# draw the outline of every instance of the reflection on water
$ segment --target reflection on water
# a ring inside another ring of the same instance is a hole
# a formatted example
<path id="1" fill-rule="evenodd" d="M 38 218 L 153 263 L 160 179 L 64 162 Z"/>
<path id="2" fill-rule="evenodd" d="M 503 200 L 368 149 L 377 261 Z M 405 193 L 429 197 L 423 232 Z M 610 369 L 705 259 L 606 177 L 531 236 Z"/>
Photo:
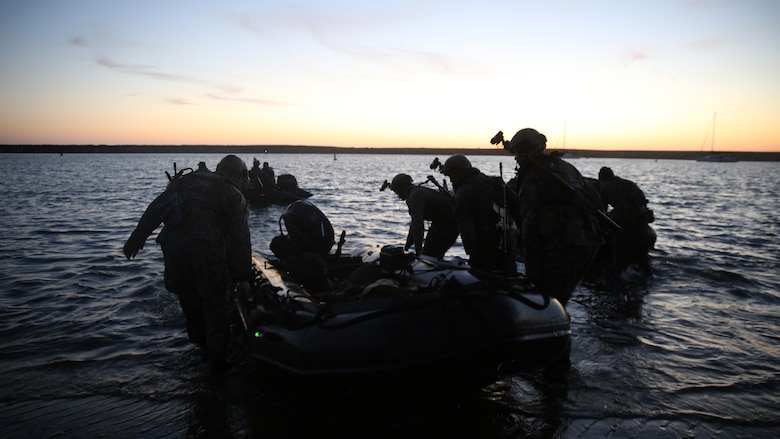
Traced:
<path id="1" fill-rule="evenodd" d="M 577 289 L 569 306 L 573 326 L 572 371 L 568 387 L 553 386 L 534 374 L 495 383 L 476 395 L 440 395 L 423 390 L 395 399 L 376 397 L 368 403 L 348 393 L 323 396 L 274 388 L 250 370 L 221 383 L 210 382 L 196 350 L 187 343 L 179 304 L 162 286 L 162 256 L 152 237 L 134 262 L 125 261 L 120 249 L 146 206 L 166 185 L 164 172 L 205 161 L 213 170 L 222 155 L 4 155 L 0 155 L 2 202 L 0 206 L 0 364 L 2 425 L 20 425 L 12 434 L 36 437 L 51 435 L 66 421 L 43 423 L 40 417 L 67 418 L 69 413 L 89 419 L 95 436 L 125 431 L 125 436 L 229 436 L 298 436 L 327 433 L 357 436 L 449 435 L 475 437 L 605 436 L 614 428 L 625 436 L 668 434 L 675 436 L 763 436 L 780 428 L 776 415 L 780 410 L 780 345 L 777 333 L 780 298 L 780 226 L 775 219 L 780 193 L 779 164 L 742 162 L 727 164 L 666 160 L 581 159 L 573 163 L 585 176 L 595 177 L 602 165 L 635 182 L 645 191 L 656 214 L 657 249 L 653 254 L 654 277 L 644 282 L 585 283 Z M 278 174 L 293 173 L 339 232 L 347 231 L 346 252 L 374 244 L 401 244 L 405 239 L 409 220 L 405 204 L 389 191 L 378 192 L 382 182 L 400 172 L 409 173 L 417 183 L 426 180 L 432 156 L 340 155 L 336 162 L 330 155 L 263 155 Z M 251 210 L 250 221 L 254 251 L 267 252 L 284 205 Z M 478 156 L 471 161 L 484 172 L 497 176 L 500 162 L 507 180 L 514 164 L 509 156 Z M 121 419 L 114 423 L 99 419 L 102 408 Z M 451 254 L 464 256 L 459 242 Z"/>

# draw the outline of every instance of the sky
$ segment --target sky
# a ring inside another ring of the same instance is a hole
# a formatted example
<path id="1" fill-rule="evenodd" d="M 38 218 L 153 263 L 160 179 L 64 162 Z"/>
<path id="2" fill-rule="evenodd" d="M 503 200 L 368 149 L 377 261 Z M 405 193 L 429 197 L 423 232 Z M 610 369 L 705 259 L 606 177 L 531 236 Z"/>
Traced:
<path id="1" fill-rule="evenodd" d="M 309 145 L 355 147 L 491 148 L 489 139 L 501 129 L 509 139 L 519 129 L 533 127 L 548 136 L 548 148 L 612 150 L 780 151 L 780 0 L 659 0 L 433 1 L 301 0 L 297 1 L 101 0 L 0 0 L 0 144 Z"/>

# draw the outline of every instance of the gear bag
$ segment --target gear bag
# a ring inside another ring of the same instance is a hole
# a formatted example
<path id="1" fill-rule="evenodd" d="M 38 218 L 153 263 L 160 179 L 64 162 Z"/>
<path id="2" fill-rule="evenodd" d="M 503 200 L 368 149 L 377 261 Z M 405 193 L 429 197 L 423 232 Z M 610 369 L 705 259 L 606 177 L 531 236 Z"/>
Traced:
<path id="1" fill-rule="evenodd" d="M 279 222 L 281 234 L 285 236 L 284 230 L 286 229 L 288 237 L 297 248 L 306 251 L 310 251 L 324 255 L 328 254 L 335 242 L 334 230 L 329 220 L 319 209 L 310 202 L 305 200 L 299 200 L 290 204 L 280 218 Z"/>

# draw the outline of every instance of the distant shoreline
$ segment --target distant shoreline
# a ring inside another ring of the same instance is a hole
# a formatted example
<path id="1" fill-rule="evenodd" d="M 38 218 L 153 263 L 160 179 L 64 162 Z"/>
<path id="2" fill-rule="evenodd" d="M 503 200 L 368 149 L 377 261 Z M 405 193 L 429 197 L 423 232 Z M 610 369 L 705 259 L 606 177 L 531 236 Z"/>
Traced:
<path id="1" fill-rule="evenodd" d="M 313 154 L 408 154 L 445 156 L 453 154 L 476 155 L 510 155 L 500 148 L 466 148 L 462 149 L 446 148 L 381 148 L 286 145 L 248 145 L 244 146 L 222 145 L 44 145 L 0 145 L 0 153 L 52 153 L 56 154 L 91 153 L 119 153 L 128 154 L 143 153 L 152 154 L 169 153 L 208 154 L 232 153 L 240 155 L 286 153 Z M 585 150 L 567 149 L 564 153 L 584 158 L 619 158 L 695 160 L 696 156 L 701 155 L 701 151 L 673 151 Z M 780 152 L 722 152 L 733 156 L 739 161 L 780 161 Z"/>

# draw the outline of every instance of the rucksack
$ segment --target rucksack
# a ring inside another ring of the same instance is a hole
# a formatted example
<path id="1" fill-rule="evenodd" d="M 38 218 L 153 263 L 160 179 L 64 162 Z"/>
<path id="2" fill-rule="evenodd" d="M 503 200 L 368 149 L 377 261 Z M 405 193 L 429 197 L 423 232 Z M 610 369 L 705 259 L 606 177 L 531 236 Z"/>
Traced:
<path id="1" fill-rule="evenodd" d="M 335 242 L 334 230 L 328 218 L 315 206 L 310 201 L 300 200 L 291 203 L 280 217 L 279 223 L 281 234 L 285 236 L 284 230 L 286 229 L 288 238 L 301 250 L 312 251 L 320 254 L 327 255 Z"/>
<path id="2" fill-rule="evenodd" d="M 277 177 L 277 181 L 276 183 L 279 188 L 286 191 L 294 193 L 298 190 L 298 185 L 296 177 L 290 174 L 282 174 Z"/>

